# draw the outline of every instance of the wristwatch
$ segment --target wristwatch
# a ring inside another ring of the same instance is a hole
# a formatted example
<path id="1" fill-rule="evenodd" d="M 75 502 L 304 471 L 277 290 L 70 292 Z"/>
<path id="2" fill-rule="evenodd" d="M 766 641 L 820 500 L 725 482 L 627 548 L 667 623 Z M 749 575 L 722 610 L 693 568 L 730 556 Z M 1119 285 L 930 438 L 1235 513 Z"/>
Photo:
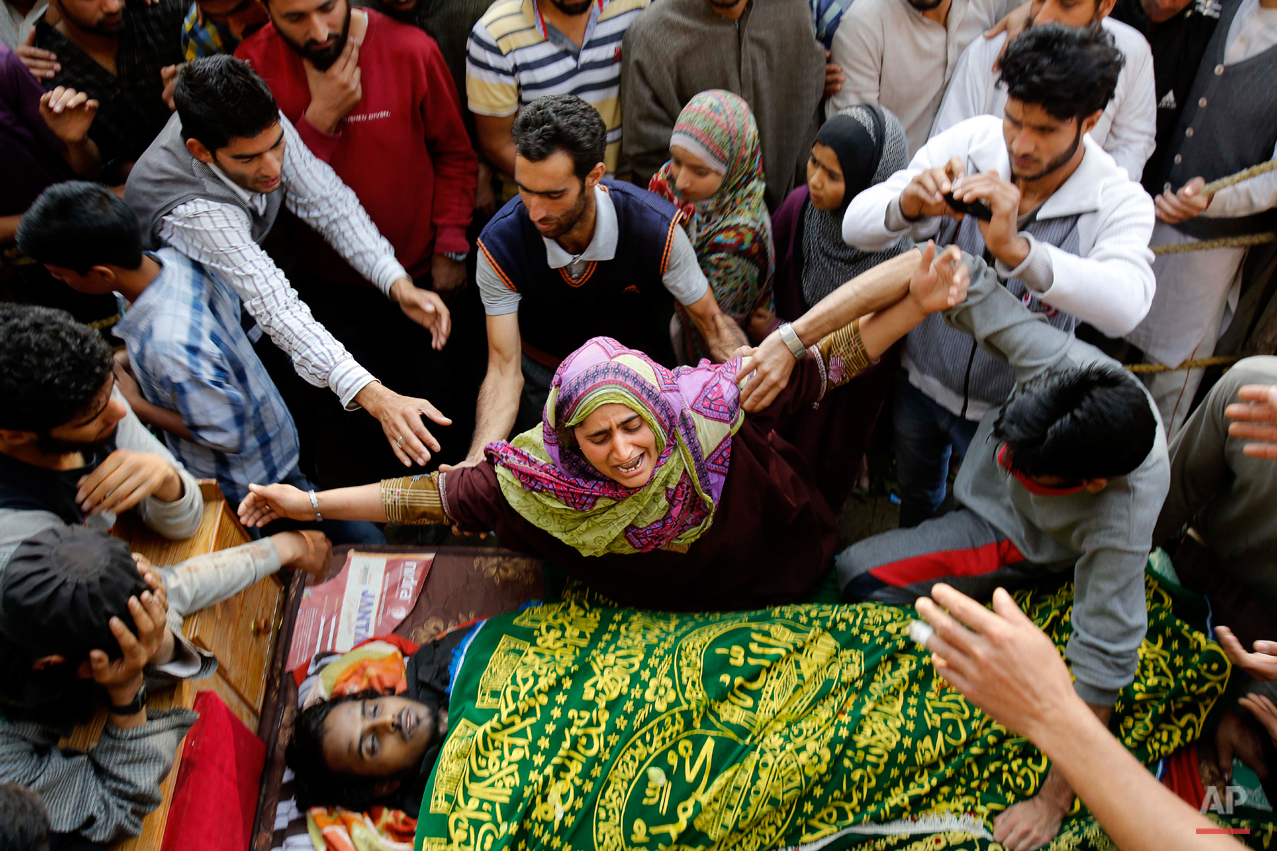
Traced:
<path id="1" fill-rule="evenodd" d="M 127 716 L 135 714 L 141 711 L 145 707 L 148 695 L 145 683 L 143 683 L 130 703 L 122 706 L 111 704 L 107 704 L 107 712 L 114 715 Z"/>
<path id="2" fill-rule="evenodd" d="M 780 336 L 796 359 L 801 360 L 808 352 L 790 323 L 786 322 L 780 325 L 778 329 Z"/>
<path id="3" fill-rule="evenodd" d="M 441 255 L 454 262 L 464 263 L 468 257 L 468 252 L 443 252 Z"/>

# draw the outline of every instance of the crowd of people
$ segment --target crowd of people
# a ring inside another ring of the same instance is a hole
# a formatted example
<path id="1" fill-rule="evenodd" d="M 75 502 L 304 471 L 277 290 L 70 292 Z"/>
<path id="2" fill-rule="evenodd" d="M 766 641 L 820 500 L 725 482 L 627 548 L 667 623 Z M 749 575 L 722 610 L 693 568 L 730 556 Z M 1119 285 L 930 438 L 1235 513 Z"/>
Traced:
<path id="1" fill-rule="evenodd" d="M 146 711 L 147 687 L 210 674 L 217 661 L 182 636 L 182 618 L 287 567 L 324 577 L 334 543 L 384 545 L 387 524 L 435 525 L 539 557 L 618 605 L 658 611 L 750 610 L 804 602 L 832 574 L 842 602 L 912 606 L 935 630 L 921 637 L 944 678 L 990 716 L 1030 737 L 1053 762 L 1046 783 L 993 821 L 993 838 L 1011 851 L 1047 845 L 1079 795 L 1124 850 L 1232 843 L 1191 833 L 1197 817 L 1169 797 L 1103 729 L 1136 671 L 1148 623 L 1144 568 L 1156 546 L 1175 553 L 1183 584 L 1210 597 L 1219 641 L 1239 671 L 1212 739 L 1226 776 L 1235 753 L 1264 781 L 1277 773 L 1277 527 L 1277 357 L 1245 357 L 1220 377 L 1206 367 L 1270 286 L 1262 241 L 1277 229 L 1277 168 L 1216 183 L 1277 158 L 1277 0 L 457 0 L 0 0 L 0 671 L 0 833 L 22 848 L 86 848 L 138 834 L 194 713 Z M 288 759 L 316 798 L 368 792 L 367 779 L 411 776 L 414 813 L 448 723 L 434 685 L 408 697 L 328 701 L 301 713 Z M 158 569 L 108 533 L 124 511 L 168 539 L 194 535 L 204 510 L 197 478 L 215 480 L 254 542 Z M 856 510 L 871 444 L 886 450 L 901 528 L 840 545 L 839 518 Z M 1067 666 L 1003 591 L 1063 575 L 1074 578 Z M 58 750 L 58 737 L 104 704 L 110 720 L 89 755 Z M 1117 783 L 1149 802 L 1147 811 L 1111 805 Z M 385 753 L 364 754 L 365 743 L 398 731 Z"/>

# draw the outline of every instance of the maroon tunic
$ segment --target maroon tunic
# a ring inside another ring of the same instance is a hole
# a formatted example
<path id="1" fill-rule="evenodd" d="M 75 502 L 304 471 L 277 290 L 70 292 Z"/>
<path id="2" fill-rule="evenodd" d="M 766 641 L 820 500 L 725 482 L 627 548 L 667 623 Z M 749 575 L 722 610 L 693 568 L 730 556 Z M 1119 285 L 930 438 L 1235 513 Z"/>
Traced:
<path id="1" fill-rule="evenodd" d="M 792 603 L 810 591 L 829 566 L 837 545 L 837 528 L 821 493 L 809 485 L 811 472 L 800 454 L 773 430 L 800 411 L 809 409 L 821 393 L 822 381 L 815 359 L 805 358 L 793 372 L 789 384 L 766 410 L 748 415 L 733 439 L 730 465 L 712 525 L 683 553 L 660 550 L 643 553 L 586 556 L 521 517 L 503 498 L 493 466 L 489 462 L 447 473 L 444 484 L 445 510 L 464 532 L 494 531 L 503 546 L 545 558 L 601 594 L 624 605 L 667 610 L 734 610 Z"/>

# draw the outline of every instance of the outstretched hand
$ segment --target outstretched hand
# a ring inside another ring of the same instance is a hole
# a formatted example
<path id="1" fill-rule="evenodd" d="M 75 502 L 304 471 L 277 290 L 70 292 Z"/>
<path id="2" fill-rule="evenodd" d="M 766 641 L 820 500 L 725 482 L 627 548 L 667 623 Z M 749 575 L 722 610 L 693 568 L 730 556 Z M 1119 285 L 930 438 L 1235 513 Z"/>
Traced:
<path id="1" fill-rule="evenodd" d="M 441 350 L 447 342 L 451 328 L 451 321 L 448 309 L 439 295 L 432 291 L 419 288 L 409 278 L 400 278 L 391 287 L 390 298 L 398 304 L 403 313 L 415 322 L 431 332 L 433 349 Z"/>
<path id="2" fill-rule="evenodd" d="M 934 241 L 928 241 L 910 280 L 909 297 L 925 315 L 951 308 L 965 300 L 969 283 L 969 267 L 961 261 L 961 251 L 955 246 L 950 246 L 938 253 Z"/>
<path id="3" fill-rule="evenodd" d="M 1003 725 L 1030 738 L 1056 718 L 1062 707 L 1078 700 L 1068 669 L 1051 639 L 1022 612 L 1005 589 L 999 588 L 993 594 L 993 612 L 950 586 L 940 583 L 932 587 L 931 597 L 917 600 L 917 611 L 936 631 L 924 644 L 932 653 L 934 665 L 942 677 L 974 704 Z"/>
<path id="4" fill-rule="evenodd" d="M 1277 680 L 1277 641 L 1255 641 L 1253 645 L 1254 652 L 1248 653 L 1237 637 L 1232 632 L 1227 626 L 1218 626 L 1215 631 L 1219 644 L 1225 651 L 1234 665 L 1245 671 L 1257 680 L 1266 681 Z"/>
<path id="5" fill-rule="evenodd" d="M 261 485 L 257 484 L 249 484 L 250 493 L 241 501 L 238 510 L 239 521 L 246 527 L 260 527 L 279 519 L 287 519 L 308 521 L 315 518 L 315 510 L 310 502 L 308 494 L 295 487 L 284 484 Z"/>
<path id="6" fill-rule="evenodd" d="M 423 422 L 423 415 L 439 425 L 450 426 L 452 421 L 425 399 L 402 396 L 374 381 L 360 390 L 354 399 L 381 423 L 385 436 L 396 456 L 407 468 L 414 462 L 422 466 L 428 463 L 432 453 L 440 451 L 440 445 Z"/>

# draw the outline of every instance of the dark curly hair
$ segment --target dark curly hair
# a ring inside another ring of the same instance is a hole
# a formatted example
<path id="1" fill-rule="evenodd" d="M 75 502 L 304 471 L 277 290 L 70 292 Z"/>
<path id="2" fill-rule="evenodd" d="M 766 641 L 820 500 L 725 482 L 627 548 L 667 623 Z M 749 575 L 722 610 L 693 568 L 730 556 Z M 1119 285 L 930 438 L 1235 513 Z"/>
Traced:
<path id="1" fill-rule="evenodd" d="M 64 311 L 41 307 L 0 303 L 0 429 L 45 433 L 90 412 L 91 407 L 105 388 L 113 369 L 112 351 L 98 332 L 75 321 Z"/>
<path id="2" fill-rule="evenodd" d="M 330 768 L 323 753 L 324 726 L 330 712 L 339 705 L 353 701 L 370 700 L 386 696 L 375 690 L 370 689 L 316 703 L 298 713 L 291 738 L 285 749 L 285 761 L 295 774 L 295 796 L 299 807 L 306 808 L 313 806 L 339 806 L 356 811 L 363 811 L 375 804 L 384 802 L 385 795 L 377 795 L 377 786 L 390 778 L 370 777 L 339 773 Z"/>
<path id="3" fill-rule="evenodd" d="M 1012 469 L 1028 477 L 1052 476 L 1076 485 L 1093 479 L 1122 477 L 1138 468 L 1153 449 L 1160 428 L 1147 396 L 1137 382 L 1116 364 L 1094 364 L 1043 373 L 1016 389 L 1004 405 L 993 426 L 993 436 L 1007 445 Z"/>
<path id="4" fill-rule="evenodd" d="M 576 176 L 583 181 L 596 166 L 604 161 L 607 144 L 607 129 L 602 117 L 596 108 L 575 95 L 559 94 L 540 97 L 529 104 L 520 112 L 514 123 L 512 133 L 518 155 L 532 162 L 542 162 L 560 150 L 572 156 Z"/>
<path id="5" fill-rule="evenodd" d="M 1046 112 L 1060 121 L 1080 120 L 1093 113 L 1105 109 L 1113 97 L 1124 61 L 1123 55 L 1108 32 L 1097 26 L 1069 27 L 1052 23 L 1029 27 L 1008 45 L 1000 66 L 999 81 L 1007 87 L 1009 97 L 1025 103 L 1041 105 Z"/>
<path id="6" fill-rule="evenodd" d="M 182 123 L 182 140 L 196 139 L 212 153 L 227 146 L 232 138 L 254 138 L 280 121 L 278 106 L 268 85 L 246 62 L 228 55 L 220 54 L 195 60 L 183 67 L 177 77 L 174 92 L 175 107 Z"/>

